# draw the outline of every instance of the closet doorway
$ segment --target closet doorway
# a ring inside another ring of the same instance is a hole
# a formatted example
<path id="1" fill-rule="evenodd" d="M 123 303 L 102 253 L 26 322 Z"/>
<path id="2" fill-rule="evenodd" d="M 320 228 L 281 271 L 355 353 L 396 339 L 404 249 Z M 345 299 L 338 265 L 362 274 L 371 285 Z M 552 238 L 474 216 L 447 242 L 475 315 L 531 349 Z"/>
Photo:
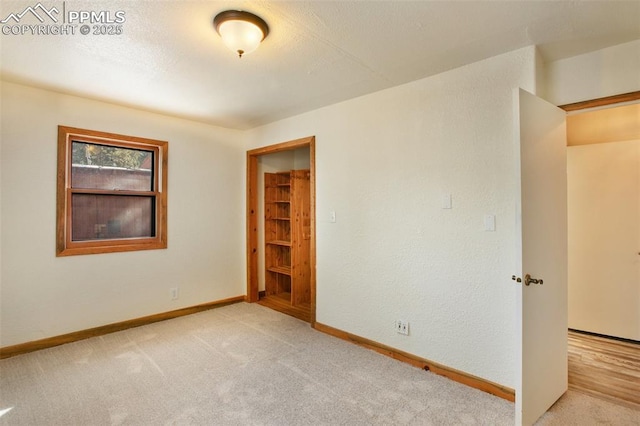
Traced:
<path id="1" fill-rule="evenodd" d="M 316 273 L 315 196 L 315 137 L 313 136 L 247 151 L 247 302 L 255 302 L 308 322 L 313 326 L 316 318 Z M 305 281 L 306 291 L 304 300 L 300 300 L 300 274 L 303 269 L 308 272 Z M 276 232 L 273 228 L 277 228 L 278 233 L 286 232 L 286 238 L 276 238 L 278 245 L 274 245 L 270 232 Z M 302 212 L 294 205 L 294 201 L 302 198 L 309 201 Z M 297 185 L 295 177 L 302 172 L 309 178 L 304 185 Z M 302 242 L 308 248 L 301 256 L 298 247 Z M 288 201 L 292 194 L 291 203 L 273 204 L 274 200 Z M 276 209 L 287 210 L 283 214 L 275 213 Z M 305 195 L 300 198 L 300 187 Z M 279 196 L 274 196 L 272 191 L 278 191 Z M 282 266 L 273 263 L 282 261 Z"/>

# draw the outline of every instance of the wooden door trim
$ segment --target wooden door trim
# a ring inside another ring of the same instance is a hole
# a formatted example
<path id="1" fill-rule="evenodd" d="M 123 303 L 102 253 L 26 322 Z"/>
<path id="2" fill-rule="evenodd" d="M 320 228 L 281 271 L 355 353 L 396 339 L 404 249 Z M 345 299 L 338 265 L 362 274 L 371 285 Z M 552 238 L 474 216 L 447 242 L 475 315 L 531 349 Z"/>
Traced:
<path id="1" fill-rule="evenodd" d="M 311 270 L 310 285 L 311 298 L 310 307 L 310 322 L 313 327 L 316 320 L 316 214 L 315 205 L 316 201 L 315 178 L 315 135 L 303 138 L 288 141 L 247 151 L 247 170 L 246 211 L 247 223 L 246 221 L 247 291 L 246 301 L 251 303 L 259 301 L 258 274 L 258 199 L 258 157 L 264 155 L 306 147 L 310 149 L 310 266 Z"/>
<path id="2" fill-rule="evenodd" d="M 637 101 L 635 100 L 640 100 L 640 91 L 636 91 L 627 93 L 600 98 L 563 105 L 558 107 L 568 112 L 597 107 L 610 105 L 619 103 Z"/>

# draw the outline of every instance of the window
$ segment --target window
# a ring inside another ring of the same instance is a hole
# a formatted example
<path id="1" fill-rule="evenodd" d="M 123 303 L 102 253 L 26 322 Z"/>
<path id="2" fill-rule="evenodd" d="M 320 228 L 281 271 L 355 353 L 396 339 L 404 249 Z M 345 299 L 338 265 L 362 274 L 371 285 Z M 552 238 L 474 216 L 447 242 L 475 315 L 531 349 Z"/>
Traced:
<path id="1" fill-rule="evenodd" d="M 89 254 L 167 248 L 167 180 L 168 142 L 60 126 L 58 132 L 57 229 L 57 256 Z"/>

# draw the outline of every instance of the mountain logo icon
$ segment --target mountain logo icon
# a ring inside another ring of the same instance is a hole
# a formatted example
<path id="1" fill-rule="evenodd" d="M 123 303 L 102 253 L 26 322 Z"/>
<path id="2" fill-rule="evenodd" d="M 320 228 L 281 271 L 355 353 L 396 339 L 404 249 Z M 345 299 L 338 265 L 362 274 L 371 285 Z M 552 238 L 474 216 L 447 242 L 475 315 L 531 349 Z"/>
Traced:
<path id="1" fill-rule="evenodd" d="M 34 6 L 30 6 L 26 8 L 20 13 L 17 14 L 13 13 L 9 14 L 6 18 L 0 21 L 0 23 L 5 24 L 11 21 L 18 23 L 26 16 L 31 15 L 36 17 L 40 23 L 44 23 L 46 16 L 55 23 L 59 21 L 54 15 L 59 14 L 59 10 L 54 7 L 48 10 L 39 2 Z"/>

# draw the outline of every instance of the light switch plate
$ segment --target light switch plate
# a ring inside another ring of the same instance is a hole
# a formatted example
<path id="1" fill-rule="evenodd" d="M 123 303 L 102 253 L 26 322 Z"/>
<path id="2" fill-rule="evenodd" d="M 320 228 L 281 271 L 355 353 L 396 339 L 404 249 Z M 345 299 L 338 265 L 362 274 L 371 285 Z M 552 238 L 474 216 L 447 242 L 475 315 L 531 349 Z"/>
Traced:
<path id="1" fill-rule="evenodd" d="M 484 218 L 484 227 L 485 231 L 491 231 L 489 232 L 495 231 L 495 225 L 496 227 L 495 219 L 495 215 L 485 215 Z"/>
<path id="2" fill-rule="evenodd" d="M 332 210 L 332 211 L 329 212 L 329 222 L 334 223 L 336 222 L 336 212 Z"/>
<path id="3" fill-rule="evenodd" d="M 444 209 L 451 209 L 452 207 L 452 199 L 451 194 L 443 194 L 442 198 L 441 199 L 441 208 Z"/>

